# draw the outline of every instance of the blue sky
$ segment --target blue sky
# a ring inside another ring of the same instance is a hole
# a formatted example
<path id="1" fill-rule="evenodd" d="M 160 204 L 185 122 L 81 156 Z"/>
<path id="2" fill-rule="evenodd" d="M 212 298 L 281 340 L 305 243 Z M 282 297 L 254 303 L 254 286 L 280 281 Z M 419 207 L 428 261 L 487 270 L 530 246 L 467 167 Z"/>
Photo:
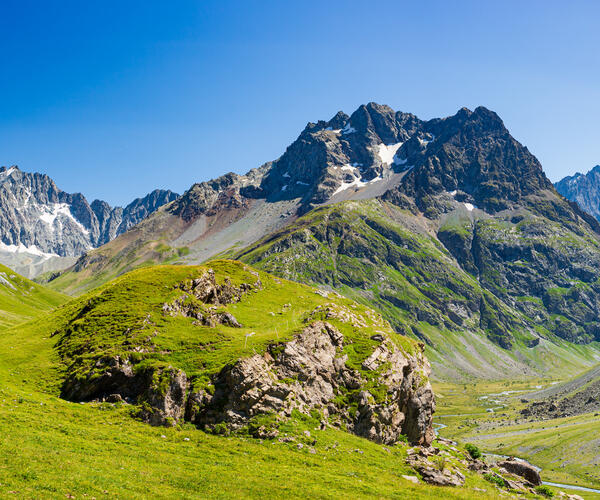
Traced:
<path id="1" fill-rule="evenodd" d="M 330 118 L 338 109 L 350 113 L 363 102 L 375 101 L 426 119 L 455 113 L 460 107 L 484 105 L 498 112 L 515 137 L 537 155 L 552 181 L 577 171 L 587 171 L 600 162 L 600 29 L 600 3 L 595 1 L 458 1 L 398 2 L 318 1 L 94 1 L 48 1 L 2 0 L 0 7 L 0 165 L 18 164 L 23 170 L 46 172 L 63 189 L 120 205 L 157 187 L 183 192 L 192 184 L 231 171 L 241 173 L 279 156 L 309 121 Z"/>

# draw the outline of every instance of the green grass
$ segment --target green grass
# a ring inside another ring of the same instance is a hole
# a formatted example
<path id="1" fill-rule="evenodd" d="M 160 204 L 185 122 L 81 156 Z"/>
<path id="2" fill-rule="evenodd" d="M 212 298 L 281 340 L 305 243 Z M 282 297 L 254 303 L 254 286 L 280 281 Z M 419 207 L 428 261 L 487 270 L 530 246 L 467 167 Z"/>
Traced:
<path id="1" fill-rule="evenodd" d="M 310 288 L 260 273 L 263 288 L 228 307 L 245 326 L 241 329 L 197 327 L 187 318 L 168 317 L 157 312 L 176 292 L 174 285 L 205 272 L 205 267 L 162 266 L 135 271 L 26 324 L 2 330 L 0 344 L 0 497 L 23 498 L 115 498 L 343 498 L 473 498 L 499 498 L 482 477 L 466 471 L 467 481 L 464 488 L 448 489 L 412 483 L 401 476 L 416 474 L 405 463 L 407 444 L 385 447 L 336 429 L 319 430 L 316 418 L 296 414 L 279 428 L 282 435 L 294 436 L 296 442 L 261 441 L 240 435 L 225 437 L 205 433 L 186 423 L 173 428 L 155 428 L 134 419 L 134 406 L 93 402 L 81 404 L 59 399 L 60 384 L 71 367 L 66 359 L 81 356 L 81 367 L 87 355 L 124 350 L 123 339 L 136 340 L 140 318 L 152 321 L 159 334 L 154 338 L 162 351 L 172 351 L 157 358 L 182 367 L 199 377 L 234 359 L 262 350 L 267 343 L 288 338 L 305 323 L 307 313 L 319 305 L 334 304 L 361 318 L 368 326 L 359 328 L 331 319 L 352 340 L 349 363 L 356 364 L 372 347 L 366 334 L 375 329 L 388 331 L 400 349 L 414 350 L 414 342 L 393 333 L 377 315 L 345 298 L 323 297 Z M 253 270 L 228 260 L 210 263 L 220 280 L 228 276 L 234 284 L 257 280 Z M 457 454 L 447 457 L 448 465 L 459 466 Z M 256 331 L 251 342 L 244 346 L 246 332 Z M 216 342 L 212 351 L 200 348 L 212 339 Z"/>
<path id="2" fill-rule="evenodd" d="M 40 316 L 55 307 L 67 301 L 68 297 L 60 293 L 50 290 L 19 275 L 0 263 L 0 328 L 5 328 Z"/>
<path id="3" fill-rule="evenodd" d="M 218 307 L 216 312 L 228 311 L 243 325 L 240 329 L 217 324 L 213 327 L 198 325 L 193 318 L 163 313 L 163 304 L 172 302 L 185 293 L 178 286 L 204 275 L 209 267 L 214 270 L 218 282 L 223 283 L 226 278 L 235 286 L 245 283 L 252 285 L 259 279 L 259 274 L 244 264 L 224 260 L 211 262 L 206 266 L 159 266 L 136 270 L 69 303 L 42 321 L 28 325 L 27 329 L 39 335 L 54 336 L 63 367 L 71 381 L 85 381 L 104 363 L 116 356 L 127 358 L 139 368 L 171 366 L 183 370 L 192 381 L 196 390 L 210 384 L 210 378 L 228 364 L 242 357 L 264 352 L 268 345 L 290 339 L 311 320 L 326 319 L 336 326 L 346 338 L 344 353 L 348 355 L 348 365 L 374 380 L 378 372 L 370 372 L 362 368 L 361 362 L 371 354 L 378 342 L 370 338 L 375 330 L 387 333 L 397 347 L 410 354 L 415 352 L 416 342 L 393 331 L 388 323 L 368 308 L 333 294 L 327 297 L 318 294 L 310 287 L 260 273 L 261 286 L 255 286 L 240 302 Z M 357 317 L 358 324 L 325 317 L 327 308 Z M 201 311 L 208 312 L 209 305 L 195 304 Z"/>

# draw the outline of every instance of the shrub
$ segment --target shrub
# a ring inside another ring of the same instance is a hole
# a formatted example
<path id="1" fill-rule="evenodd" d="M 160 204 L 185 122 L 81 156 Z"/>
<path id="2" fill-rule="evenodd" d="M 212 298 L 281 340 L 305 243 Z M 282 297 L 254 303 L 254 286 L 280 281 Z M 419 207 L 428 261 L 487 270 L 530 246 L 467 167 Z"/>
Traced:
<path id="1" fill-rule="evenodd" d="M 504 487 L 505 483 L 504 479 L 500 476 L 496 474 L 492 473 L 487 473 L 483 475 L 484 479 L 491 483 L 498 485 L 500 487 Z"/>
<path id="2" fill-rule="evenodd" d="M 475 445 L 469 443 L 464 446 L 466 450 L 473 459 L 479 459 L 482 455 L 482 454 L 479 448 Z"/>
<path id="3" fill-rule="evenodd" d="M 542 485 L 535 488 L 536 493 L 537 493 L 544 496 L 548 498 L 550 498 L 554 496 L 554 492 L 549 487 L 545 485 Z"/>
<path id="4" fill-rule="evenodd" d="M 434 457 L 433 458 L 434 463 L 440 472 L 443 472 L 446 466 L 446 457 L 445 457 L 441 455 L 438 455 Z"/>

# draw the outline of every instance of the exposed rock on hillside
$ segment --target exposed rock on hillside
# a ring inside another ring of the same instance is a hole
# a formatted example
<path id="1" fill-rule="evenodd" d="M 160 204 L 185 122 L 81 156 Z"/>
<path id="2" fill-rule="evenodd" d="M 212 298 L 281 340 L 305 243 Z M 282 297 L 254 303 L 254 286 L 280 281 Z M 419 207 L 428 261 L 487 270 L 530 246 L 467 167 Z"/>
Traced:
<path id="1" fill-rule="evenodd" d="M 433 438 L 431 419 L 434 406 L 433 394 L 430 384 L 426 381 L 429 371 L 423 358 L 407 358 L 386 338 L 363 363 L 363 368 L 368 371 L 366 376 L 346 365 L 348 357 L 343 354 L 344 336 L 328 322 L 317 321 L 309 324 L 292 342 L 271 345 L 265 354 L 243 359 L 223 369 L 214 380 L 214 394 L 203 391 L 191 394 L 187 415 L 192 422 L 203 427 L 226 422 L 236 429 L 246 424 L 254 417 L 265 414 L 291 415 L 294 409 L 307 414 L 316 409 L 322 412 L 324 418 L 348 428 L 355 433 L 380 443 L 395 443 L 403 433 L 414 444 L 430 443 Z M 378 402 L 367 387 L 371 374 L 375 377 L 376 391 L 386 396 Z M 343 400 L 345 394 L 353 394 L 351 401 Z"/>
<path id="2" fill-rule="evenodd" d="M 309 415 L 319 412 L 325 422 L 381 443 L 394 443 L 403 435 L 414 444 L 429 444 L 433 438 L 432 420 L 435 404 L 429 379 L 430 367 L 423 354 L 423 346 L 406 339 L 399 341 L 380 317 L 372 311 L 317 294 L 296 284 L 287 285 L 296 293 L 311 294 L 313 307 L 302 311 L 302 303 L 292 306 L 278 289 L 284 286 L 282 281 L 258 273 L 240 264 L 226 263 L 219 266 L 243 273 L 243 278 L 206 268 L 174 268 L 173 272 L 189 275 L 186 279 L 169 282 L 141 271 L 145 286 L 135 279 L 120 281 L 75 307 L 66 323 L 54 332 L 58 350 L 67 367 L 61 395 L 70 400 L 123 400 L 139 405 L 139 416 L 154 425 L 172 425 L 183 420 L 213 431 L 248 429 L 255 434 L 276 436 L 278 422 L 291 416 L 294 411 Z M 254 300 L 279 306 L 282 315 L 301 312 L 301 330 L 293 329 L 291 336 L 286 330 L 289 319 L 274 326 L 274 338 L 247 354 L 240 355 L 240 349 L 256 332 L 238 335 L 242 324 L 258 329 L 276 315 L 254 305 Z M 178 330 L 182 340 L 173 353 L 161 346 L 162 330 L 169 339 Z M 224 358 L 207 371 L 193 372 L 188 367 L 202 367 L 213 362 L 215 356 Z M 137 306 L 128 308 L 118 302 L 122 290 Z M 150 285 L 159 297 L 138 295 Z M 194 361 L 181 365 L 181 353 L 189 353 Z M 268 418 L 267 427 L 258 432 L 254 424 Z M 107 319 L 103 310 L 112 309 L 115 319 Z M 168 268 L 162 267 L 160 272 L 169 276 Z M 207 321 L 219 317 L 228 321 Z M 226 342 L 217 347 L 220 338 Z"/>

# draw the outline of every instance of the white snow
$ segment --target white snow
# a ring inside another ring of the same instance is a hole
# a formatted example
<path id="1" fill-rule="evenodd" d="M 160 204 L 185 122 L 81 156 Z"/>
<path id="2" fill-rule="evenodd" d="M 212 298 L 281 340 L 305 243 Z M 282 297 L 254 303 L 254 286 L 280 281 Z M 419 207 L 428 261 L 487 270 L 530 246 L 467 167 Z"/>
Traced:
<path id="1" fill-rule="evenodd" d="M 286 191 L 288 186 L 287 184 L 285 185 L 281 188 L 282 193 L 283 192 Z"/>
<path id="2" fill-rule="evenodd" d="M 5 251 L 5 252 L 21 254 L 22 253 L 27 253 L 32 255 L 45 257 L 50 258 L 48 257 L 58 256 L 57 254 L 49 253 L 45 253 L 38 249 L 36 245 L 32 245 L 27 248 L 23 243 L 19 243 L 19 245 L 10 244 L 8 245 L 0 241 L 0 251 Z"/>
<path id="3" fill-rule="evenodd" d="M 356 130 L 355 128 L 351 126 L 350 122 L 348 122 L 341 131 L 342 134 L 348 134 L 356 132 Z"/>
<path id="4" fill-rule="evenodd" d="M 355 167 L 355 166 L 348 164 L 341 166 L 341 170 L 354 171 Z"/>
<path id="5" fill-rule="evenodd" d="M 306 183 L 302 181 L 296 181 L 296 184 L 301 185 L 308 186 L 309 184 L 310 183 Z"/>
<path id="6" fill-rule="evenodd" d="M 10 167 L 10 168 L 1 174 L 3 176 L 7 178 L 15 171 L 15 167 Z"/>
<path id="7" fill-rule="evenodd" d="M 282 176 L 282 177 L 287 178 L 289 178 L 290 177 L 289 172 L 286 171 Z"/>
<path id="8" fill-rule="evenodd" d="M 383 164 L 387 164 L 390 165 L 394 163 L 394 157 L 398 149 L 402 146 L 402 142 L 394 144 L 388 145 L 382 144 L 378 145 L 378 154 Z"/>
<path id="9" fill-rule="evenodd" d="M 368 183 L 362 181 L 361 177 L 358 177 L 353 179 L 353 181 L 349 183 L 343 182 L 342 183 L 338 189 L 333 193 L 333 196 L 354 186 L 358 187 L 362 187 Z"/>
<path id="10" fill-rule="evenodd" d="M 396 165 L 403 165 L 407 163 L 407 159 L 402 159 L 397 156 L 394 156 L 394 161 L 392 162 Z"/>
<path id="11" fill-rule="evenodd" d="M 464 205 L 468 211 L 472 211 L 476 208 L 473 204 L 465 202 Z"/>
<path id="12" fill-rule="evenodd" d="M 64 203 L 56 203 L 51 207 L 53 208 L 45 207 L 42 208 L 46 211 L 38 217 L 39 219 L 49 225 L 54 229 L 54 222 L 57 217 L 62 214 L 66 216 L 72 220 L 79 228 L 84 234 L 89 235 L 89 231 L 78 221 L 74 217 L 71 212 L 68 204 Z"/>
<path id="13" fill-rule="evenodd" d="M 325 129 L 325 130 L 330 131 L 332 131 L 337 134 L 338 133 L 339 133 L 343 130 L 339 129 L 334 129 L 330 126 Z"/>
<path id="14" fill-rule="evenodd" d="M 448 193 L 452 196 L 455 196 L 457 194 L 457 190 L 454 190 Z"/>
<path id="15" fill-rule="evenodd" d="M 344 181 L 333 194 L 332 197 L 339 193 L 343 191 L 352 187 L 362 187 L 375 182 L 379 181 L 384 178 L 380 176 L 374 178 L 369 181 L 363 181 L 360 175 L 354 178 L 352 182 L 348 183 Z"/>

